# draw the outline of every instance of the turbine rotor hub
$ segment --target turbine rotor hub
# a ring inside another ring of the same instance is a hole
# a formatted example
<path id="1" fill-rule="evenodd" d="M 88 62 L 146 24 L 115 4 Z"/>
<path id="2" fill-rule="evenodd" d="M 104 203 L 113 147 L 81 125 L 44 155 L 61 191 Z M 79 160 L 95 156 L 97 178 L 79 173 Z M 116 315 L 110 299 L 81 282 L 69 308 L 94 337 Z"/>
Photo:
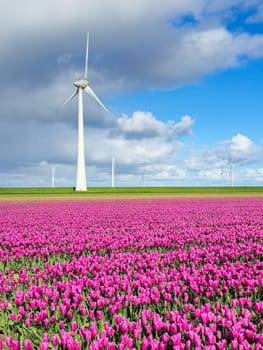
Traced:
<path id="1" fill-rule="evenodd" d="M 80 80 L 76 80 L 74 83 L 74 87 L 75 86 L 79 88 L 85 89 L 88 85 L 88 80 L 84 79 L 78 79 Z"/>

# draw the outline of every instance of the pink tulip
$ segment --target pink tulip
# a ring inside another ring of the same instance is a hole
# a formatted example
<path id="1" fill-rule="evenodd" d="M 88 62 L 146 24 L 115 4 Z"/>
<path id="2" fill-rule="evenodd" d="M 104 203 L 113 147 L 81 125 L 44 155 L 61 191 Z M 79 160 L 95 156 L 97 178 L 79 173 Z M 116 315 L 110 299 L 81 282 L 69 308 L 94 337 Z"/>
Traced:
<path id="1" fill-rule="evenodd" d="M 43 340 L 44 342 L 48 342 L 49 340 L 49 334 L 47 333 L 43 333 Z"/>
<path id="2" fill-rule="evenodd" d="M 115 344 L 113 342 L 109 342 L 111 343 L 108 343 L 108 350 L 115 350 L 116 348 L 115 349 Z"/>
<path id="3" fill-rule="evenodd" d="M 10 320 L 12 320 L 12 321 L 16 320 L 16 314 L 12 313 L 11 312 L 9 316 Z"/>
<path id="4" fill-rule="evenodd" d="M 73 317 L 73 315 L 72 311 L 68 311 L 67 313 L 67 317 L 70 319 L 74 318 Z"/>
<path id="5" fill-rule="evenodd" d="M 119 325 L 121 321 L 120 316 L 116 314 L 117 315 L 113 315 L 115 316 L 113 317 L 116 324 Z"/>
<path id="6" fill-rule="evenodd" d="M 12 349 L 15 350 L 20 350 L 20 342 L 17 340 L 12 340 Z"/>
<path id="7" fill-rule="evenodd" d="M 60 304 L 59 307 L 59 309 L 62 315 L 66 315 L 67 311 L 67 307 L 63 304 Z"/>
<path id="8" fill-rule="evenodd" d="M 13 344 L 12 338 L 10 336 L 6 336 L 6 343 L 7 347 L 11 348 L 12 346 L 12 342 Z"/>
<path id="9" fill-rule="evenodd" d="M 231 347 L 259 350 L 263 342 L 259 329 L 263 324 L 263 303 L 260 298 L 260 289 L 262 285 L 262 201 L 254 198 L 197 199 L 157 199 L 106 201 L 93 202 L 87 201 L 49 201 L 33 203 L 0 203 L 5 215 L 0 216 L 1 236 L 0 261 L 4 267 L 0 275 L 0 310 L 5 319 L 9 318 L 11 323 L 6 325 L 5 334 L 14 334 L 13 321 L 18 330 L 24 328 L 24 338 L 32 339 L 33 330 L 39 334 L 34 341 L 34 348 L 44 348 L 49 341 L 49 348 L 59 346 L 74 350 L 80 348 L 80 342 L 92 350 L 110 347 L 122 349 L 148 348 L 161 350 L 170 347 L 180 350 L 184 348 L 189 349 L 221 350 Z M 6 348 L 20 347 L 19 341 L 6 337 Z M 61 332 L 54 345 L 52 339 L 60 327 Z M 36 340 L 43 335 L 43 343 Z M 50 340 L 44 334 L 48 329 Z"/>
<path id="10" fill-rule="evenodd" d="M 141 345 L 141 350 L 147 350 L 148 349 L 148 345 L 149 345 L 148 341 L 146 337 L 143 337 Z"/>
<path id="11" fill-rule="evenodd" d="M 88 343 L 92 338 L 92 334 L 90 330 L 87 330 L 85 333 L 85 338 Z"/>
<path id="12" fill-rule="evenodd" d="M 72 321 L 71 326 L 71 330 L 74 332 L 77 330 L 78 326 L 76 321 Z"/>
<path id="13" fill-rule="evenodd" d="M 102 311 L 101 310 L 97 310 L 96 313 L 96 318 L 98 321 L 102 319 L 103 315 Z"/>
<path id="14" fill-rule="evenodd" d="M 74 350 L 80 350 L 81 348 L 81 343 L 78 341 L 74 341 Z"/>
<path id="15" fill-rule="evenodd" d="M 46 317 L 46 320 L 45 318 L 43 322 L 45 327 L 47 328 L 49 325 L 49 321 Z"/>
<path id="16" fill-rule="evenodd" d="M 107 329 L 107 333 L 109 337 L 113 337 L 115 332 L 113 327 L 110 327 L 110 325 Z"/>
<path id="17" fill-rule="evenodd" d="M 57 346 L 59 343 L 59 339 L 58 341 L 57 335 L 56 337 L 55 335 L 51 337 L 51 339 L 52 345 Z"/>
<path id="18" fill-rule="evenodd" d="M 92 337 L 96 337 L 98 333 L 97 328 L 97 326 L 95 322 L 91 322 L 90 325 L 90 330 Z"/>
<path id="19" fill-rule="evenodd" d="M 48 350 L 48 343 L 44 341 L 40 343 L 40 350 Z"/>

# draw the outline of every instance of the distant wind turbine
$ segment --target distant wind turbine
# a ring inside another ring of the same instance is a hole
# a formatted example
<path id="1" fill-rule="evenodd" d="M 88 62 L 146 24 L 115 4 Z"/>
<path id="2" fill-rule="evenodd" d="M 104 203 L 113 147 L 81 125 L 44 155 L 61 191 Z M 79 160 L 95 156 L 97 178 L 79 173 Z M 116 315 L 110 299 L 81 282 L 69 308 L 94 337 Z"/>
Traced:
<path id="1" fill-rule="evenodd" d="M 89 33 L 87 33 L 86 54 L 85 63 L 84 78 L 77 80 L 73 83 L 77 90 L 63 103 L 66 104 L 77 95 L 79 96 L 78 105 L 78 144 L 77 167 L 76 183 L 75 190 L 77 191 L 87 191 L 86 177 L 85 156 L 84 129 L 83 106 L 83 90 L 88 94 L 108 113 L 109 113 L 108 109 L 106 108 L 91 88 L 88 81 L 88 59 L 89 37 Z"/>
<path id="2" fill-rule="evenodd" d="M 55 186 L 55 175 L 56 165 L 52 165 L 54 166 L 51 166 L 51 185 L 53 189 Z"/>

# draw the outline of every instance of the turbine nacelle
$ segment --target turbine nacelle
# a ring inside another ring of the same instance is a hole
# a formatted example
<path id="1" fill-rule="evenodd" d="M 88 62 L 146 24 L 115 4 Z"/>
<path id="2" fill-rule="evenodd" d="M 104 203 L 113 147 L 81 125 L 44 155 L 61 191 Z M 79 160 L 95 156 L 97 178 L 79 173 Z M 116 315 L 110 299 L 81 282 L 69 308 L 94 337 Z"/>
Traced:
<path id="1" fill-rule="evenodd" d="M 75 87 L 76 86 L 78 88 L 80 88 L 85 89 L 88 85 L 88 80 L 86 79 L 80 79 L 78 80 L 77 80 L 73 83 Z"/>

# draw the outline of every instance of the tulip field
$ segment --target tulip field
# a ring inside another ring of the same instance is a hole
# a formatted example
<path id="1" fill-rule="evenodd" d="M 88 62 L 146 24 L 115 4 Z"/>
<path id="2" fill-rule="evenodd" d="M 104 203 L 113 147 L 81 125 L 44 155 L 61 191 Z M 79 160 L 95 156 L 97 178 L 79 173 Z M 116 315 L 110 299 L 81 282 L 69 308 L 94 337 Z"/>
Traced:
<path id="1" fill-rule="evenodd" d="M 96 350 L 101 349 L 140 349 L 144 350 L 185 349 L 207 350 L 228 349 L 263 349 L 263 198 L 211 198 L 90 200 L 0 201 L 0 349 L 42 349 Z"/>

